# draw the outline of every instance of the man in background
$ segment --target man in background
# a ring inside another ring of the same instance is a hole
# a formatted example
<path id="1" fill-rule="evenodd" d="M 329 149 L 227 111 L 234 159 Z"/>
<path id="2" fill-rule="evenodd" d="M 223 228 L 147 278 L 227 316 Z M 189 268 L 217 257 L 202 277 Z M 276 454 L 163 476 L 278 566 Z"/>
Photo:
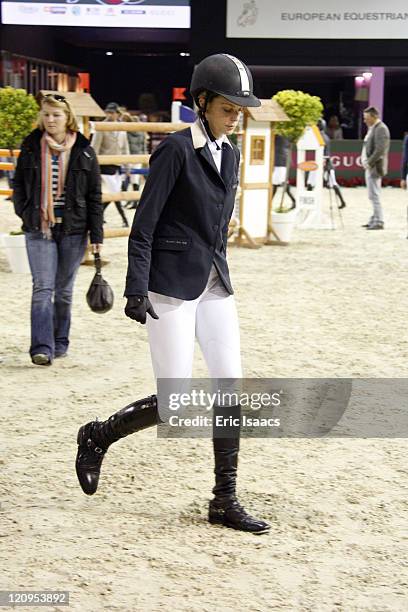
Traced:
<path id="1" fill-rule="evenodd" d="M 382 208 L 380 199 L 382 179 L 386 174 L 388 170 L 388 157 L 390 142 L 390 135 L 388 127 L 382 122 L 379 116 L 379 111 L 372 106 L 365 109 L 363 115 L 364 121 L 368 128 L 368 131 L 364 141 L 362 152 L 362 164 L 365 170 L 365 179 L 368 191 L 368 196 L 373 208 L 373 212 L 368 222 L 362 226 L 369 230 L 380 230 L 384 229 L 384 221 Z"/>
<path id="2" fill-rule="evenodd" d="M 92 145 L 97 155 L 129 155 L 129 146 L 126 132 L 122 131 L 105 131 L 95 133 L 92 140 Z M 117 193 L 121 191 L 121 181 L 120 166 L 116 165 L 101 165 L 102 191 L 106 193 Z M 112 122 L 120 121 L 120 108 L 118 104 L 114 102 L 110 102 L 105 109 L 106 117 L 105 121 Z M 129 227 L 129 224 L 120 201 L 115 201 L 115 205 L 122 219 L 124 227 Z M 110 203 L 104 203 L 104 211 L 109 204 Z"/>

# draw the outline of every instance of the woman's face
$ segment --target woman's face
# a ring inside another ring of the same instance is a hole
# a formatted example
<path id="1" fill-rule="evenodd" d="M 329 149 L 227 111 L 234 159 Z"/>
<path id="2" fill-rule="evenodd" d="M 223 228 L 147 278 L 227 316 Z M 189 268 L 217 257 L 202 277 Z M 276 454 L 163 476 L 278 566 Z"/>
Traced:
<path id="1" fill-rule="evenodd" d="M 52 136 L 60 136 L 66 133 L 67 120 L 68 118 L 64 110 L 46 103 L 43 103 L 41 110 L 42 119 L 44 126 L 45 130 Z"/>
<path id="2" fill-rule="evenodd" d="M 211 131 L 216 138 L 219 138 L 223 135 L 231 135 L 237 126 L 242 109 L 243 108 L 230 102 L 221 96 L 216 96 L 208 105 L 205 115 L 209 124 Z"/>

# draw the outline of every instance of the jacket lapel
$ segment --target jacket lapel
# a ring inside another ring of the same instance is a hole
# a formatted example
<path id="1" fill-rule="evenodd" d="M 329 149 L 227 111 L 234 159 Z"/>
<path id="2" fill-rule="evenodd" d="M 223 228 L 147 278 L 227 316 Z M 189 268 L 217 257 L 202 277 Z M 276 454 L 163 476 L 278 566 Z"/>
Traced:
<path id="1" fill-rule="evenodd" d="M 212 155 L 210 150 L 209 149 L 208 144 L 206 144 L 199 152 L 201 156 L 205 161 L 212 169 L 214 173 L 215 173 L 221 184 L 225 187 L 225 184 L 218 170 L 217 166 L 216 166 Z"/>
<path id="2" fill-rule="evenodd" d="M 206 137 L 202 130 L 199 120 L 198 120 L 190 127 L 193 147 L 215 174 L 221 185 L 226 189 L 226 186 L 216 166 L 212 155 L 209 149 Z"/>
<path id="3" fill-rule="evenodd" d="M 221 175 L 226 185 L 230 185 L 233 176 L 235 163 L 235 155 L 233 150 L 231 146 L 225 141 L 222 145 L 222 152 Z"/>

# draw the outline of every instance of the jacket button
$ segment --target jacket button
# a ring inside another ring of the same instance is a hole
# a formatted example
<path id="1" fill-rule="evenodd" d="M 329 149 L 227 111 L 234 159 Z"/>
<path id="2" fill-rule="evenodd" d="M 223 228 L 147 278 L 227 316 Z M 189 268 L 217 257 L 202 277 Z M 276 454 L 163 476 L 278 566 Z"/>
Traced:
<path id="1" fill-rule="evenodd" d="M 214 231 L 217 231 L 219 227 L 218 225 L 214 225 L 213 228 Z"/>

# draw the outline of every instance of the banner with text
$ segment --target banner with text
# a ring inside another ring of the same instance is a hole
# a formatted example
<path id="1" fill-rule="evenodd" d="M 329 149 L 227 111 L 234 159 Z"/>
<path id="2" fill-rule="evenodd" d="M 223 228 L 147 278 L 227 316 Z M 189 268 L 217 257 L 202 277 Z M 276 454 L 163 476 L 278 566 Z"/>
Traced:
<path id="1" fill-rule="evenodd" d="M 190 28 L 190 0 L 45 0 L 2 0 L 2 24 L 30 25 L 104 27 L 129 28 Z"/>
<path id="2" fill-rule="evenodd" d="M 404 0 L 391 0 L 385 6 L 383 0 L 373 0 L 358 3 L 354 0 L 344 0 L 340 3 L 336 0 L 313 0 L 305 4 L 303 0 L 245 0 L 227 0 L 227 38 L 278 38 L 343 39 L 408 39 L 408 3 Z"/>

